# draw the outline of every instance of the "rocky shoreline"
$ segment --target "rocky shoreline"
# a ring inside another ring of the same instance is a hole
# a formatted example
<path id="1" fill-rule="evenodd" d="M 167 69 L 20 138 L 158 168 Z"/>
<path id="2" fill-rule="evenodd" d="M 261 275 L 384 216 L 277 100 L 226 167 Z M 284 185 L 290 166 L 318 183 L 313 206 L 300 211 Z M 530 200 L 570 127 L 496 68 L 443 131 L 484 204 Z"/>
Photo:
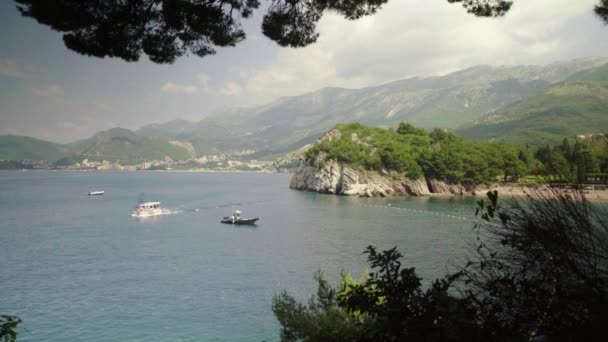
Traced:
<path id="1" fill-rule="evenodd" d="M 310 160 L 302 160 L 291 179 L 290 188 L 298 190 L 349 196 L 370 197 L 413 196 L 427 196 L 435 194 L 446 195 L 475 195 L 488 189 L 483 185 L 461 184 L 450 184 L 440 180 L 428 178 L 424 179 L 411 179 L 390 171 L 383 171 L 379 173 L 371 171 L 365 171 L 353 168 L 348 165 L 332 160 L 326 161 L 322 154 Z"/>
<path id="2" fill-rule="evenodd" d="M 556 191 L 548 186 L 526 187 L 511 185 L 493 185 L 453 184 L 430 178 L 413 180 L 387 171 L 380 173 L 369 171 L 362 171 L 336 161 L 327 161 L 322 156 L 309 160 L 303 160 L 291 178 L 290 188 L 305 191 L 348 196 L 369 197 L 414 196 L 482 196 L 489 190 L 497 190 L 501 197 L 516 197 L 537 196 L 552 197 L 556 196 Z M 608 191 L 596 190 L 587 190 L 582 193 L 588 201 L 595 202 L 608 202 Z M 567 193 L 574 190 L 560 190 Z"/>

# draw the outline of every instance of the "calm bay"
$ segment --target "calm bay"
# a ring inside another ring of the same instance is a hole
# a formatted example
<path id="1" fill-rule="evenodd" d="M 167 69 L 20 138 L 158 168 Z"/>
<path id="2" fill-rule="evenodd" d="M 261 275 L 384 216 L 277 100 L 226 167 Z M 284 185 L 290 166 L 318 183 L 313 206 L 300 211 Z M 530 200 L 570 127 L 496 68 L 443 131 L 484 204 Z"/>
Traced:
<path id="1" fill-rule="evenodd" d="M 0 314 L 15 314 L 24 320 L 18 341 L 276 341 L 279 336 L 279 326 L 271 311 L 272 296 L 285 290 L 304 300 L 316 291 L 313 273 L 320 268 L 335 285 L 342 269 L 358 277 L 366 268 L 365 247 L 371 244 L 384 249 L 397 246 L 404 256 L 404 266 L 414 267 L 425 280 L 444 275 L 447 269 L 466 256 L 466 248 L 473 234 L 474 199 L 418 198 L 352 198 L 301 192 L 289 189 L 290 174 L 236 173 L 5 171 L 0 174 Z M 139 201 L 161 201 L 164 208 L 175 210 L 176 214 L 140 219 L 129 216 Z M 221 224 L 219 220 L 234 208 L 242 209 L 245 216 L 261 217 L 257 227 L 243 227 Z M 106 190 L 103 196 L 86 196 L 91 190 Z"/>

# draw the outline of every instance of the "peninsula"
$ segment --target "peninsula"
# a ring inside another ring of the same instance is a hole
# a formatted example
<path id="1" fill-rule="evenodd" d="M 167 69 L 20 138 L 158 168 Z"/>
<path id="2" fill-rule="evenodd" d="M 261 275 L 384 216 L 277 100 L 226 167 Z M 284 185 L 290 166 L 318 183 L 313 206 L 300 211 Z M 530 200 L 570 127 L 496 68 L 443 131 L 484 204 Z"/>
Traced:
<path id="1" fill-rule="evenodd" d="M 579 138 L 572 148 L 567 137 L 559 147 L 546 146 L 533 150 L 521 146 L 499 143 L 472 141 L 441 129 L 429 131 L 402 122 L 396 131 L 369 127 L 358 124 L 343 124 L 335 126 L 305 153 L 291 181 L 290 188 L 332 194 L 367 197 L 408 196 L 424 196 L 434 194 L 454 195 L 475 194 L 503 184 L 503 189 L 517 188 L 506 192 L 514 195 L 527 193 L 523 187 L 557 187 L 572 188 L 570 181 L 576 180 L 578 184 L 584 184 L 585 190 L 606 190 L 607 178 L 605 173 L 606 158 L 604 153 L 597 152 L 596 147 L 606 143 L 607 138 L 603 136 Z M 505 183 L 512 184 L 504 188 Z"/>

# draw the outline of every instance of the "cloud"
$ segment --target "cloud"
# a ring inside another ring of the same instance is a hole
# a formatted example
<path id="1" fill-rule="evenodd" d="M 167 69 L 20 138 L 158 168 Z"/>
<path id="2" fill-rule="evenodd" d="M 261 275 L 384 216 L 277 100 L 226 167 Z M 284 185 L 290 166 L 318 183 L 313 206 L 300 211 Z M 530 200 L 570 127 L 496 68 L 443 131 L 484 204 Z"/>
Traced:
<path id="1" fill-rule="evenodd" d="M 32 94 L 42 97 L 53 99 L 61 99 L 64 95 L 65 93 L 64 88 L 58 85 L 50 85 L 48 86 L 38 87 L 32 88 Z"/>
<path id="2" fill-rule="evenodd" d="M 193 94 L 198 92 L 199 90 L 198 86 L 192 85 L 179 84 L 171 82 L 167 82 L 161 87 L 161 91 L 171 94 Z"/>
<path id="3" fill-rule="evenodd" d="M 241 85 L 239 83 L 232 81 L 226 81 L 223 86 L 219 91 L 220 95 L 231 96 L 240 96 L 243 90 Z"/>
<path id="4" fill-rule="evenodd" d="M 104 101 L 99 100 L 95 100 L 90 104 L 92 105 L 99 109 L 99 110 L 107 112 L 111 111 L 115 111 L 115 109 L 113 105 Z"/>
<path id="5" fill-rule="evenodd" d="M 200 83 L 202 89 L 205 91 L 209 90 L 209 80 L 210 78 L 208 74 L 202 73 L 198 75 L 198 79 Z"/>
<path id="6" fill-rule="evenodd" d="M 62 122 L 57 122 L 55 125 L 60 128 L 77 129 L 80 127 L 76 124 L 70 121 L 60 121 Z"/>
<path id="7" fill-rule="evenodd" d="M 4 76 L 22 79 L 28 77 L 28 73 L 24 70 L 25 68 L 19 64 L 16 60 L 12 59 L 0 58 L 0 76 Z"/>
<path id="8" fill-rule="evenodd" d="M 161 92 L 162 91 L 169 94 L 194 94 L 200 92 L 201 90 L 207 92 L 209 89 L 209 80 L 210 78 L 208 74 L 202 73 L 197 76 L 198 84 L 183 84 L 175 83 L 170 81 L 165 83 L 161 88 Z"/>
<path id="9" fill-rule="evenodd" d="M 466 13 L 461 6 L 449 3 L 445 0 L 432 1 L 424 0 L 392 0 L 375 15 L 355 21 L 348 21 L 336 15 L 326 15 L 319 24 L 320 37 L 317 43 L 303 49 L 280 49 L 275 63 L 262 68 L 254 66 L 245 70 L 244 93 L 250 101 L 265 102 L 280 96 L 296 95 L 330 86 L 356 88 L 370 86 L 408 77 L 438 75 L 479 64 L 503 65 L 508 64 L 545 64 L 574 57 L 580 44 L 591 44 L 587 35 L 590 27 L 601 26 L 601 22 L 587 20 L 585 26 L 571 23 L 583 17 L 592 19 L 592 9 L 597 0 L 551 0 L 517 1 L 511 11 L 503 18 L 478 18 Z"/>

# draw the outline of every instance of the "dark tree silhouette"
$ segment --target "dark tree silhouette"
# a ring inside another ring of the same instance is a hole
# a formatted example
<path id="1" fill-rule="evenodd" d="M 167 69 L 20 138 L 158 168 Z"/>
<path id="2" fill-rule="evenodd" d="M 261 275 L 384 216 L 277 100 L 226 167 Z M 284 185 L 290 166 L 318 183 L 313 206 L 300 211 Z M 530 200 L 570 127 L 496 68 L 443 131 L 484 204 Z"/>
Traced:
<path id="1" fill-rule="evenodd" d="M 483 219 L 477 227 L 479 234 L 474 254 L 475 258 L 462 269 L 462 278 L 467 294 L 475 298 L 475 309 L 484 327 L 504 334 L 508 332 L 518 337 L 543 335 L 550 341 L 590 341 L 602 334 L 608 321 L 608 211 L 601 206 L 593 206 L 581 191 L 568 193 L 555 190 L 549 193 L 537 192 L 524 199 L 512 199 L 504 206 L 498 204 L 498 195 L 496 191 L 488 193 L 489 202 L 478 201 L 478 212 Z"/>
<path id="2" fill-rule="evenodd" d="M 595 12 L 604 22 L 608 24 L 608 0 L 601 0 L 599 4 L 595 7 Z"/>
<path id="3" fill-rule="evenodd" d="M 172 63 L 177 58 L 188 52 L 202 57 L 215 52 L 212 46 L 233 46 L 246 37 L 237 18 L 248 18 L 259 5 L 257 0 L 188 1 L 182 0 L 16 0 L 19 12 L 25 16 L 35 18 L 39 23 L 50 26 L 54 30 L 64 33 L 63 37 L 66 47 L 81 54 L 98 57 L 116 57 L 129 61 L 137 61 L 142 53 L 147 54 L 152 61 L 158 63 Z"/>
<path id="4" fill-rule="evenodd" d="M 470 13 L 474 14 L 478 16 L 491 17 L 495 17 L 502 16 L 507 13 L 510 9 L 512 5 L 512 1 L 508 0 L 448 0 L 448 2 L 453 3 L 462 3 L 463 7 Z"/>
<path id="5" fill-rule="evenodd" d="M 14 0 L 21 15 L 35 19 L 40 23 L 62 33 L 66 47 L 81 54 L 97 57 L 117 57 L 127 61 L 137 61 L 144 53 L 155 63 L 171 63 L 185 54 L 193 54 L 201 57 L 215 53 L 217 47 L 234 46 L 247 37 L 240 22 L 250 17 L 261 4 L 259 0 Z M 269 4 L 261 26 L 264 35 L 284 47 L 302 47 L 314 43 L 319 36 L 317 24 L 325 12 L 332 11 L 352 21 L 375 13 L 389 0 L 268 0 Z M 458 3 L 475 16 L 496 17 L 506 14 L 512 6 L 512 0 L 446 0 L 451 3 Z M 600 0 L 595 12 L 608 24 L 608 0 Z"/>
<path id="6" fill-rule="evenodd" d="M 370 246 L 366 252 L 371 271 L 358 282 L 343 276 L 340 286 L 333 288 L 317 273 L 316 278 L 319 283 L 317 294 L 305 305 L 286 293 L 274 297 L 272 309 L 281 325 L 281 341 L 506 341 L 599 341 L 608 323 L 608 211 L 587 201 L 582 192 L 565 193 L 558 191 L 534 194 L 527 198 L 498 203 L 498 192 L 487 192 L 487 200 L 479 200 L 476 215 L 481 218 L 476 225 L 477 236 L 470 260 L 450 274 L 424 288 L 414 269 L 402 267 L 402 256 L 395 248 L 381 252 Z"/>

